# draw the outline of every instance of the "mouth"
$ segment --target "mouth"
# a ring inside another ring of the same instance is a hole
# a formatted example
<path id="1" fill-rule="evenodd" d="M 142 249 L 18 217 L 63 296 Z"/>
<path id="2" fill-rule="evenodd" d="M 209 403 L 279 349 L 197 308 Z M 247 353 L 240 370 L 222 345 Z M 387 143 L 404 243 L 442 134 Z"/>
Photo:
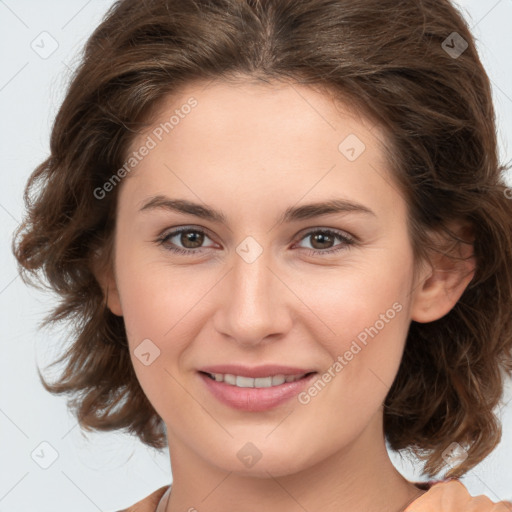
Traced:
<path id="1" fill-rule="evenodd" d="M 201 372 L 200 373 L 217 382 L 223 382 L 228 385 L 243 388 L 265 388 L 276 387 L 285 383 L 296 382 L 317 372 L 312 371 L 307 373 L 286 375 L 282 374 L 264 376 L 255 378 L 232 374 Z"/>
<path id="2" fill-rule="evenodd" d="M 210 392 L 212 397 L 222 404 L 241 411 L 252 412 L 261 412 L 273 409 L 291 399 L 307 387 L 318 372 L 309 370 L 285 368 L 281 367 L 272 369 L 268 366 L 251 369 L 236 367 L 236 370 L 230 367 L 231 374 L 226 371 L 227 367 L 209 368 L 198 371 L 199 377 Z"/>

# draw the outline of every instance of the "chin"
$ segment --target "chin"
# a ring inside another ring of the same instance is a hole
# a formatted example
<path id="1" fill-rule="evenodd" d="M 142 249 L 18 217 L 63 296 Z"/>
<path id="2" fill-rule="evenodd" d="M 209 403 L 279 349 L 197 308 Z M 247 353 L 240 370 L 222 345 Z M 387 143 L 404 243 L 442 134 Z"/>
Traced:
<path id="1" fill-rule="evenodd" d="M 225 471 L 247 476 L 259 478 L 280 477 L 297 473 L 305 469 L 314 463 L 308 455 L 301 449 L 296 450 L 291 446 L 284 443 L 280 446 L 274 446 L 267 444 L 265 447 L 257 448 L 257 442 L 253 443 L 248 442 L 241 444 L 241 448 L 237 446 L 228 450 L 224 450 L 216 456 L 214 453 L 211 463 Z M 230 452 L 234 455 L 229 456 Z M 308 443 L 305 442 L 302 446 Z"/>

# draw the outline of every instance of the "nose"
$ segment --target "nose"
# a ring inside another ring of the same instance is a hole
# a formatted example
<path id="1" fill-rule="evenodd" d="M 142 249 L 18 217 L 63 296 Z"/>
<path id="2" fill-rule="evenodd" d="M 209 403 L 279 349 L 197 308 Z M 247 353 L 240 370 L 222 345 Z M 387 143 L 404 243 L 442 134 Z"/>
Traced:
<path id="1" fill-rule="evenodd" d="M 214 316 L 214 326 L 219 333 L 231 339 L 241 345 L 250 346 L 273 340 L 283 335 L 290 330 L 292 322 L 290 311 L 292 293 L 282 281 L 287 281 L 271 268 L 271 262 L 265 250 L 255 261 L 249 263 L 236 253 L 233 258 L 233 265 L 224 279 L 218 293 L 218 307 Z"/>

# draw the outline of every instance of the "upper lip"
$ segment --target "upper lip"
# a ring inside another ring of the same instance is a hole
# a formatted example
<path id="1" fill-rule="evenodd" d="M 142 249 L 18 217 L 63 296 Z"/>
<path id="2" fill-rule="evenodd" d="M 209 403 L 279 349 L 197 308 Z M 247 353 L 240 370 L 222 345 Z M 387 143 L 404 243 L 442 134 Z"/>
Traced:
<path id="1" fill-rule="evenodd" d="M 200 371 L 212 374 L 229 374 L 254 378 L 264 377 L 278 375 L 301 375 L 313 372 L 316 370 L 305 368 L 301 368 L 279 365 L 270 364 L 253 367 L 235 364 L 223 364 L 221 365 L 214 365 L 200 368 L 199 371 Z"/>

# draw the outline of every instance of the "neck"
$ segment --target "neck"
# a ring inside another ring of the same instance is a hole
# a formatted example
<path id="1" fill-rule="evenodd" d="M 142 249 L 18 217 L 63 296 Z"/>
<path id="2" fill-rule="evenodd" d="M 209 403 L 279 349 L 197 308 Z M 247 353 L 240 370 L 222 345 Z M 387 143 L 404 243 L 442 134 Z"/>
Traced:
<path id="1" fill-rule="evenodd" d="M 331 454 L 317 463 L 294 473 L 276 477 L 267 471 L 268 477 L 254 476 L 221 469 L 211 464 L 168 432 L 173 476 L 172 490 L 165 512 L 176 512 L 185 510 L 205 512 L 225 512 L 243 509 L 266 512 L 290 512 L 300 510 L 321 510 L 325 512 L 337 512 L 342 509 L 354 512 L 399 512 L 422 493 L 417 487 L 403 478 L 393 465 L 387 453 L 382 428 L 382 414 L 379 414 L 351 445 Z"/>

